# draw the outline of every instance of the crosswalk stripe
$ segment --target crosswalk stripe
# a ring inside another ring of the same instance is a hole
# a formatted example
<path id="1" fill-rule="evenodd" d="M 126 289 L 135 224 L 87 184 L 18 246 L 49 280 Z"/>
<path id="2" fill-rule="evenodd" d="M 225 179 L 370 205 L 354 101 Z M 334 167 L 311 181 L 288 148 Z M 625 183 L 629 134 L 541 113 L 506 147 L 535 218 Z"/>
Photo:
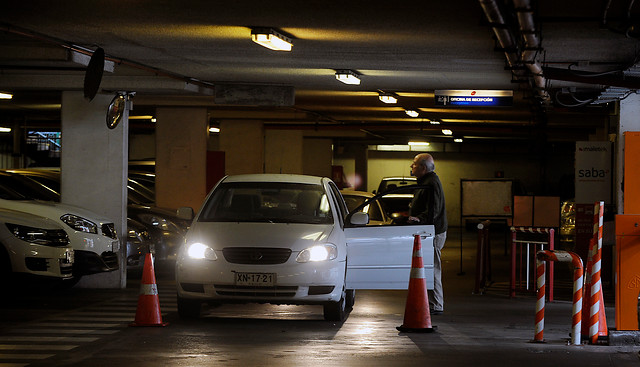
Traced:
<path id="1" fill-rule="evenodd" d="M 24 334 L 32 333 L 30 334 L 87 334 L 108 335 L 116 333 L 121 330 L 108 330 L 86 329 L 21 329 L 14 332 Z"/>
<path id="2" fill-rule="evenodd" d="M 58 337 L 36 336 L 0 336 L 0 342 L 63 342 L 75 342 L 73 343 L 93 342 L 100 339 L 97 337 Z"/>
<path id="3" fill-rule="evenodd" d="M 78 345 L 44 345 L 32 344 L 28 345 L 14 344 L 0 344 L 0 350 L 15 350 L 13 351 L 22 350 L 47 350 L 66 351 L 71 350 L 78 347 Z"/>
<path id="4" fill-rule="evenodd" d="M 42 322 L 31 324 L 29 326 L 36 327 L 58 327 L 63 328 L 61 327 L 90 328 L 114 328 L 123 326 L 129 323 L 81 323 L 65 322 L 45 321 L 47 322 Z"/>
<path id="5" fill-rule="evenodd" d="M 55 354 L 6 354 L 0 353 L 0 359 L 8 359 L 12 360 L 19 359 L 44 359 L 49 358 L 55 356 Z"/>
<path id="6" fill-rule="evenodd" d="M 132 321 L 132 317 L 94 317 L 74 316 L 60 316 L 51 318 L 51 320 L 55 320 L 72 321 L 76 320 L 79 321 L 96 321 L 98 318 L 102 322 L 121 322 Z"/>

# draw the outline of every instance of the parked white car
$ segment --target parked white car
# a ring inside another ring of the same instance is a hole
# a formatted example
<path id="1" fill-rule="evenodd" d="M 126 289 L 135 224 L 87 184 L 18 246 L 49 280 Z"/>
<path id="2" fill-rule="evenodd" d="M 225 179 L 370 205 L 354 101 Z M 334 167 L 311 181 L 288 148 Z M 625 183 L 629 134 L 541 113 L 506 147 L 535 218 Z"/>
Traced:
<path id="1" fill-rule="evenodd" d="M 118 253 L 120 245 L 115 229 L 114 222 L 98 214 L 83 208 L 52 202 L 33 200 L 26 200 L 17 194 L 12 194 L 7 191 L 3 191 L 0 196 L 0 208 L 9 209 L 38 215 L 51 219 L 63 228 L 69 237 L 70 243 L 74 250 L 75 259 L 73 273 L 77 281 L 82 276 L 102 272 L 112 271 L 119 268 Z"/>
<path id="2" fill-rule="evenodd" d="M 39 278 L 56 279 L 72 278 L 72 267 L 74 259 L 74 252 L 69 243 L 69 239 L 65 231 L 60 226 L 50 219 L 27 213 L 4 209 L 0 209 L 0 279 L 4 283 L 10 275 L 19 275 Z"/>
<path id="3" fill-rule="evenodd" d="M 369 216 L 364 212 L 349 213 L 339 189 L 330 179 L 310 176 L 275 174 L 227 176 L 214 187 L 191 225 L 176 262 L 176 277 L 179 315 L 183 317 L 199 317 L 202 303 L 217 304 L 251 302 L 281 304 L 314 304 L 323 305 L 325 320 L 343 321 L 354 303 L 355 289 L 407 289 L 411 267 L 414 234 L 422 235 L 423 257 L 428 287 L 433 287 L 433 226 L 366 226 Z"/>

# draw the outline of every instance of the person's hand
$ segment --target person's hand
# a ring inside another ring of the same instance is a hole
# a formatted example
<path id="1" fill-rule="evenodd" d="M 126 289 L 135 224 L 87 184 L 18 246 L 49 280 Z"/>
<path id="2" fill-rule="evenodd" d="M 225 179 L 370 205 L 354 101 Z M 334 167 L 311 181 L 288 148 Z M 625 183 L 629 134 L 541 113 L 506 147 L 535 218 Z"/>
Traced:
<path id="1" fill-rule="evenodd" d="M 407 220 L 409 224 L 414 223 L 419 223 L 420 221 L 421 220 L 417 217 L 413 216 L 409 216 L 408 220 Z"/>

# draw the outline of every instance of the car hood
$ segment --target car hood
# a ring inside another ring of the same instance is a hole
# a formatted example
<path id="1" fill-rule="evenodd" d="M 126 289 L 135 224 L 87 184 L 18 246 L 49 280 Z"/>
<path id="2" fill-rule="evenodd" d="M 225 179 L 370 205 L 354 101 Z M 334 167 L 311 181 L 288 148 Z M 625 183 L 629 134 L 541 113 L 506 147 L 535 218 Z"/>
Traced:
<path id="1" fill-rule="evenodd" d="M 62 227 L 52 220 L 37 215 L 13 210 L 5 209 L 0 209 L 0 222 L 4 223 L 8 223 L 21 225 L 35 228 L 48 229 L 62 229 Z"/>
<path id="2" fill-rule="evenodd" d="M 113 223 L 113 221 L 103 216 L 89 210 L 79 207 L 71 205 L 45 201 L 33 200 L 8 200 L 0 199 L 0 207 L 45 216 L 49 218 L 54 218 L 58 219 L 65 214 L 72 214 L 80 216 L 90 220 L 97 224 L 101 225 L 107 223 Z"/>
<path id="3" fill-rule="evenodd" d="M 314 244 L 326 242 L 329 238 L 334 225 L 322 224 L 252 223 L 217 222 L 195 222 L 187 236 L 187 243 L 202 242 L 217 250 L 221 250 L 226 247 L 264 247 L 289 248 L 293 251 L 300 251 Z"/>

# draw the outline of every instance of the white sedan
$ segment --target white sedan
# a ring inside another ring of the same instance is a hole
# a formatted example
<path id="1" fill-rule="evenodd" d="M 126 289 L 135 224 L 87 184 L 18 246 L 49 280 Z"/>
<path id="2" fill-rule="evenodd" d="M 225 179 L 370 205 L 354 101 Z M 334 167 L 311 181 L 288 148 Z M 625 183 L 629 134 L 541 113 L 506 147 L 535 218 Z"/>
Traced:
<path id="1" fill-rule="evenodd" d="M 72 275 L 72 267 L 74 259 L 74 252 L 69 243 L 68 236 L 60 226 L 50 219 L 27 213 L 4 209 L 0 209 L 0 280 L 5 283 L 10 275 L 19 275 L 37 278 L 58 279 L 70 279 Z"/>
<path id="2" fill-rule="evenodd" d="M 78 281 L 81 276 L 102 272 L 113 271 L 119 269 L 118 253 L 120 244 L 112 221 L 94 212 L 79 207 L 52 202 L 33 200 L 27 200 L 17 194 L 10 196 L 8 192 L 3 192 L 0 201 L 0 208 L 9 209 L 34 214 L 48 218 L 55 222 L 65 230 L 74 249 L 75 258 L 74 269 L 74 281 Z"/>
<path id="3" fill-rule="evenodd" d="M 202 303 L 214 304 L 254 302 L 280 304 L 314 304 L 323 305 L 325 320 L 343 321 L 354 303 L 355 289 L 407 289 L 411 267 L 414 234 L 421 234 L 427 282 L 429 289 L 433 284 L 433 226 L 366 226 L 369 215 L 361 212 L 350 214 L 339 190 L 330 179 L 310 176 L 275 174 L 227 176 L 210 192 L 187 234 L 185 243 L 179 251 L 176 266 L 176 277 L 179 315 L 183 317 L 199 317 Z"/>

